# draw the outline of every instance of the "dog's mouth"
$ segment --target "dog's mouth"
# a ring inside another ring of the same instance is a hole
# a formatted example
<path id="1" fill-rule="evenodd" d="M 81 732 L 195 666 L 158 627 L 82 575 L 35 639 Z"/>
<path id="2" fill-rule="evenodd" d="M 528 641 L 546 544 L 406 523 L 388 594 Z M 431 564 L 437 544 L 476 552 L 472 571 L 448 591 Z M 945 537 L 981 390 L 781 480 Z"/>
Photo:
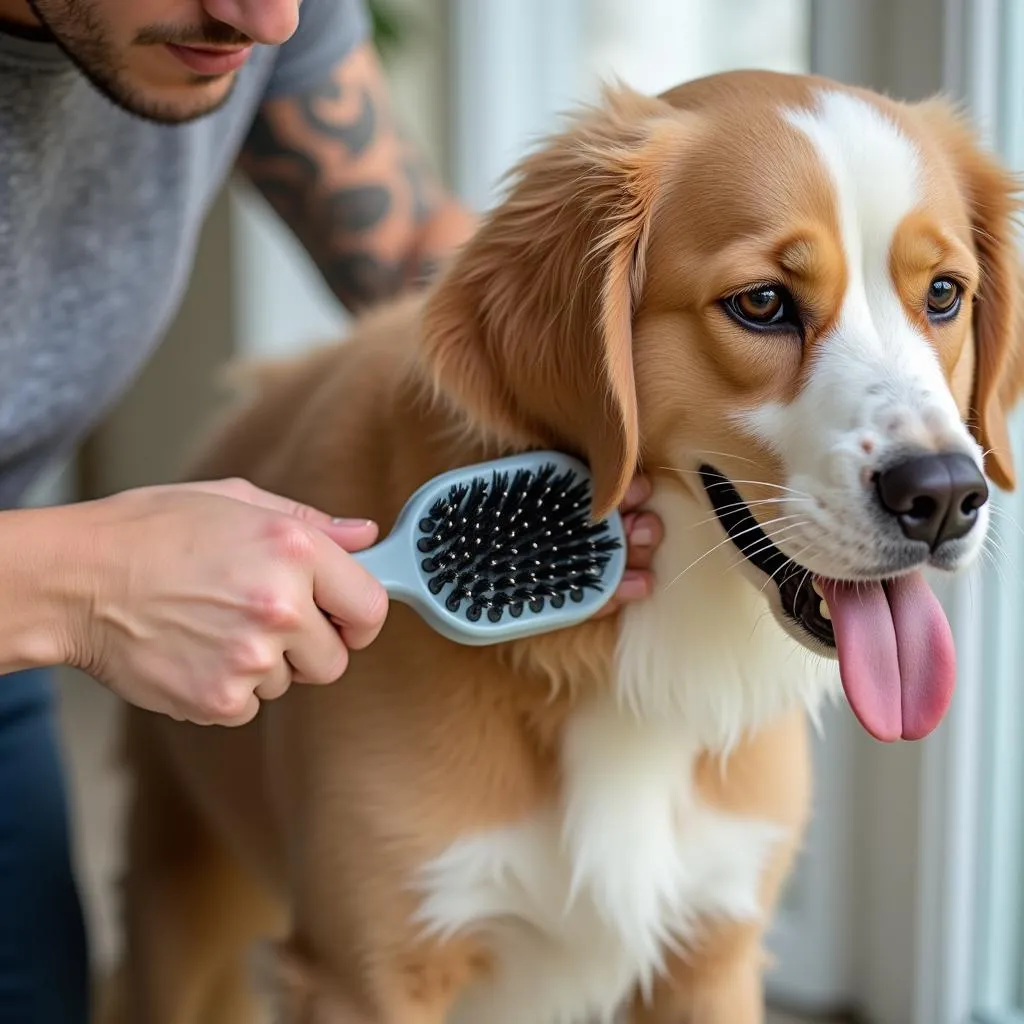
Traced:
<path id="1" fill-rule="evenodd" d="M 941 605 L 918 570 L 887 578 L 867 578 L 849 581 L 820 577 L 782 552 L 763 530 L 733 483 L 711 465 L 699 467 L 704 489 L 722 527 L 744 558 L 778 588 L 781 612 L 807 646 L 822 653 L 836 653 L 845 694 L 855 714 L 869 733 L 879 740 L 916 739 L 928 735 L 942 720 L 951 699 L 956 676 L 955 655 L 951 631 Z"/>
<path id="2" fill-rule="evenodd" d="M 812 572 L 784 554 L 772 542 L 760 526 L 737 489 L 728 478 L 709 466 L 703 466 L 700 471 L 704 486 L 718 519 L 735 546 L 748 561 L 772 580 L 778 588 L 783 613 L 806 632 L 810 638 L 830 649 L 836 648 L 835 634 L 827 604 L 820 586 Z"/>

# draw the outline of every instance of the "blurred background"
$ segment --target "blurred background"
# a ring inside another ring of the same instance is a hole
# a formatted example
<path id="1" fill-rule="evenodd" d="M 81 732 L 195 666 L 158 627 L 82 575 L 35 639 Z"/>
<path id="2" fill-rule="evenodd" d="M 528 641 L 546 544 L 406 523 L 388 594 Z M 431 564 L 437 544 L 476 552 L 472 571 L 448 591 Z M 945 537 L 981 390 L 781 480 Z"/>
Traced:
<path id="1" fill-rule="evenodd" d="M 842 1013 L 868 1024 L 1024 1024 L 1024 758 L 1021 741 L 1021 599 L 1015 583 L 1024 559 L 1021 501 L 999 499 L 1007 515 L 997 516 L 997 572 L 983 569 L 944 595 L 960 650 L 960 677 L 952 714 L 926 743 L 884 746 L 869 740 L 842 706 L 827 714 L 815 749 L 817 789 L 810 837 L 772 933 L 771 998 L 777 1006 L 823 1020 Z M 373 5 L 380 46 L 403 119 L 455 192 L 478 210 L 494 203 L 499 175 L 572 104 L 594 98 L 600 78 L 615 75 L 641 90 L 655 91 L 709 72 L 742 66 L 817 72 L 912 99 L 943 89 L 962 100 L 989 138 L 1015 167 L 1024 165 L 1024 0 L 381 0 Z M 288 353 L 345 331 L 346 318 L 296 243 L 241 181 L 223 193 L 207 225 L 187 301 L 166 342 L 132 391 L 67 465 L 56 467 L 36 492 L 40 502 L 87 496 L 172 477 L 216 396 L 215 375 L 227 358 L 246 353 Z M 108 959 L 118 940 L 112 913 L 122 786 L 112 743 L 116 703 L 91 681 L 72 677 L 62 689 L 62 713 L 75 802 L 76 847 L 98 959 Z"/>

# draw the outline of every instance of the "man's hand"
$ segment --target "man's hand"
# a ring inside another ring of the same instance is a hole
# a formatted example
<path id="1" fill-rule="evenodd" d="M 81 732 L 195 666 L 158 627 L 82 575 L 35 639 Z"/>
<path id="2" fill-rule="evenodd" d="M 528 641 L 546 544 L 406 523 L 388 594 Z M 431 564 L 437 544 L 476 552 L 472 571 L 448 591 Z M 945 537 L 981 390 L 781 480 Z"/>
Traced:
<path id="1" fill-rule="evenodd" d="M 88 602 L 80 611 L 74 662 L 134 705 L 200 724 L 241 725 L 255 717 L 260 701 L 281 697 L 293 682 L 331 683 L 345 672 L 350 650 L 364 648 L 376 638 L 388 612 L 385 589 L 346 552 L 373 544 L 378 528 L 370 522 L 334 522 L 328 515 L 255 488 L 244 481 L 231 481 L 142 488 L 72 508 L 89 548 L 73 569 L 88 583 Z"/>
<path id="2" fill-rule="evenodd" d="M 622 515 L 627 538 L 627 561 L 625 573 L 612 599 L 596 613 L 595 618 L 600 618 L 618 611 L 624 604 L 644 599 L 650 596 L 653 590 L 654 577 L 651 568 L 654 551 L 663 539 L 663 526 L 659 516 L 642 508 L 652 495 L 651 481 L 639 474 L 633 480 L 625 498 L 618 509 Z"/>

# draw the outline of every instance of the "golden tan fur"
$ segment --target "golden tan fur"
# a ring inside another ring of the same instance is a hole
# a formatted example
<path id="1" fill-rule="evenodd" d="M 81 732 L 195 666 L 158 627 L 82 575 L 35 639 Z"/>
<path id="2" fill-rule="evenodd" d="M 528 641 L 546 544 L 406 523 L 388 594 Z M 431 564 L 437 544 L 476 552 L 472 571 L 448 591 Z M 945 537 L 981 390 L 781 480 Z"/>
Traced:
<path id="1" fill-rule="evenodd" d="M 258 374 L 254 398 L 230 415 L 194 468 L 195 477 L 239 476 L 337 515 L 372 516 L 386 532 L 407 497 L 427 478 L 453 467 L 535 444 L 561 447 L 591 460 L 600 511 L 616 506 L 637 466 L 689 495 L 696 489 L 682 470 L 704 451 L 735 453 L 722 469 L 740 471 L 753 458 L 774 482 L 774 456 L 738 436 L 725 415 L 771 398 L 787 402 L 798 392 L 816 344 L 836 318 L 845 280 L 831 188 L 805 142 L 779 129 L 778 103 L 808 101 L 815 80 L 746 72 L 689 83 L 655 100 L 622 90 L 524 162 L 511 193 L 427 296 L 406 299 L 361 321 L 351 339 Z M 150 1024 L 238 1024 L 250 1020 L 238 974 L 247 942 L 262 929 L 282 941 L 278 967 L 284 1020 L 314 1024 L 439 1024 L 462 984 L 491 967 L 485 950 L 470 938 L 424 942 L 414 930 L 406 879 L 466 830 L 520 820 L 558 791 L 558 738 L 580 695 L 611 685 L 616 618 L 496 649 L 463 649 L 439 638 L 408 609 L 393 604 L 384 632 L 334 687 L 297 687 L 239 731 L 194 727 L 138 712 L 129 715 L 129 759 L 136 779 L 125 890 L 129 953 L 120 985 L 132 1021 Z M 1004 418 L 1021 385 L 1016 276 L 1010 234 L 1013 183 L 938 104 L 910 108 L 874 96 L 925 151 L 933 181 L 928 203 L 902 231 L 892 257 L 897 280 L 915 280 L 927 267 L 936 233 L 957 239 L 965 273 L 981 280 L 972 318 L 936 332 L 935 343 L 964 412 L 976 425 L 997 483 L 1014 480 Z M 794 712 L 736 746 L 724 777 L 711 753 L 697 762 L 696 787 L 708 805 L 784 823 L 790 835 L 763 877 L 763 903 L 770 910 L 792 861 L 810 800 L 804 716 Z M 652 1006 L 637 1005 L 633 1024 L 756 1024 L 760 1019 L 761 927 L 709 923 L 707 943 L 660 982 Z M 715 299 L 772 270 L 776 258 L 807 298 L 812 324 L 806 347 L 759 347 L 713 309 Z"/>

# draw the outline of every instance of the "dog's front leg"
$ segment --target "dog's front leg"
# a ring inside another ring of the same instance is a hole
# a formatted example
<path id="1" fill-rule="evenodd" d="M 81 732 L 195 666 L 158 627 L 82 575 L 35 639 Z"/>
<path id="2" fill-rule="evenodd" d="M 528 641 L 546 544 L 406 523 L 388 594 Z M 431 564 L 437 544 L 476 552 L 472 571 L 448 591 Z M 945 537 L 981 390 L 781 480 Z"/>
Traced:
<path id="1" fill-rule="evenodd" d="M 628 1019 L 629 1024 L 764 1024 L 765 1016 L 759 929 L 736 926 L 729 928 L 721 948 L 726 955 L 712 959 L 698 958 L 691 963 L 675 962 L 669 975 L 657 984 L 651 998 L 646 1001 L 637 996 Z"/>
<path id="2" fill-rule="evenodd" d="M 423 950 L 396 958 L 364 961 L 357 957 L 341 972 L 306 949 L 304 943 L 293 940 L 274 949 L 269 977 L 273 1024 L 444 1024 L 453 1003 L 475 970 L 475 958 L 467 948 Z"/>

